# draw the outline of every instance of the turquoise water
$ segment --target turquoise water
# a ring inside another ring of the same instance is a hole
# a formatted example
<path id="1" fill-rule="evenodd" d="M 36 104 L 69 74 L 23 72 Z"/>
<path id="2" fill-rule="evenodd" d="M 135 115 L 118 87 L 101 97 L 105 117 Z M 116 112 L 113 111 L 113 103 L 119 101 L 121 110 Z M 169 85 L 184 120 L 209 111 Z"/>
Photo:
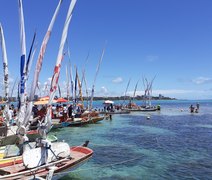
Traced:
<path id="1" fill-rule="evenodd" d="M 189 114 L 189 108 L 190 104 L 195 105 L 196 101 L 155 101 L 155 105 L 159 103 L 162 107 L 161 112 L 145 113 L 138 112 L 124 115 L 113 115 L 112 120 L 104 120 L 96 124 L 92 124 L 81 127 L 69 127 L 50 132 L 57 136 L 59 140 L 64 140 L 72 146 L 76 145 L 83 144 L 85 140 L 90 140 L 89 147 L 94 150 L 94 155 L 88 162 L 61 178 L 61 180 L 72 179 L 80 180 L 81 179 L 153 179 L 212 179 L 212 101 L 198 101 L 200 104 L 200 113 L 196 114 Z M 102 102 L 96 102 L 95 106 L 100 107 Z M 145 116 L 152 117 L 148 120 Z"/>

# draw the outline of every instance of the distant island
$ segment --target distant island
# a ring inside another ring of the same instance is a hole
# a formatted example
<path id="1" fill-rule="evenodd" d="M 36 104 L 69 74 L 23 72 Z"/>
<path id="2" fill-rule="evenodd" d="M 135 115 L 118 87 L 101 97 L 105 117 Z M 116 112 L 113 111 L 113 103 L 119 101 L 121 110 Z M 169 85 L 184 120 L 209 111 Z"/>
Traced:
<path id="1" fill-rule="evenodd" d="M 94 100 L 126 100 L 126 101 L 131 99 L 133 97 L 129 96 L 115 96 L 117 97 L 112 96 L 108 96 L 106 97 L 94 97 Z M 165 96 L 160 95 L 158 96 L 153 96 L 152 95 L 151 100 L 176 100 L 176 98 L 165 97 Z M 134 100 L 143 100 L 147 99 L 146 97 L 142 95 L 143 96 L 138 96 L 134 97 Z"/>

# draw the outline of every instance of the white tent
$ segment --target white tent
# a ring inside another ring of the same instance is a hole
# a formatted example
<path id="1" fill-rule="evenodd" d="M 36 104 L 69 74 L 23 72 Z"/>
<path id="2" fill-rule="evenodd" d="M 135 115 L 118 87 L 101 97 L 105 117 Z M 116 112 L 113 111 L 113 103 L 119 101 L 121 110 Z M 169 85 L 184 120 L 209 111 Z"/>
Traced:
<path id="1" fill-rule="evenodd" d="M 106 100 L 106 102 L 105 100 L 103 104 L 113 104 L 114 102 L 110 100 Z"/>

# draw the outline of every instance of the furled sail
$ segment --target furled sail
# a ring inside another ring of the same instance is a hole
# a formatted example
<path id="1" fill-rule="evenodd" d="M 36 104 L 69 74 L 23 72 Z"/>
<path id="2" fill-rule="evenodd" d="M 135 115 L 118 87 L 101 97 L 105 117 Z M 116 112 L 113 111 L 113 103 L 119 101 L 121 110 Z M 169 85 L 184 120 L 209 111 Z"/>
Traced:
<path id="1" fill-rule="evenodd" d="M 7 55 L 6 46 L 5 42 L 3 29 L 1 23 L 0 25 L 0 42 L 2 49 L 3 64 L 4 78 L 4 82 L 5 96 L 6 106 L 5 104 L 4 113 L 5 118 L 7 125 L 9 122 L 10 118 L 8 113 L 9 109 L 9 82 L 8 75 L 9 77 L 8 72 L 8 62 Z"/>
<path id="2" fill-rule="evenodd" d="M 70 4 L 69 8 L 65 22 L 63 30 L 60 44 L 57 59 L 56 64 L 54 69 L 54 73 L 53 74 L 50 88 L 50 92 L 48 105 L 47 114 L 45 120 L 46 125 L 47 127 L 46 131 L 50 130 L 51 126 L 51 109 L 50 105 L 52 104 L 55 94 L 57 87 L 58 82 L 60 73 L 61 64 L 63 57 L 63 53 L 64 47 L 66 40 L 68 32 L 70 22 L 72 17 L 72 13 L 74 9 L 76 2 L 76 0 L 72 0 Z"/>
<path id="3" fill-rule="evenodd" d="M 40 50 L 36 64 L 34 75 L 33 82 L 31 88 L 29 99 L 29 101 L 26 112 L 27 113 L 25 117 L 25 127 L 30 117 L 32 112 L 33 102 L 34 97 L 38 82 L 39 75 L 42 67 L 42 64 L 47 45 L 50 38 L 51 33 L 57 16 L 61 6 L 62 0 L 60 0 L 56 8 L 50 23 L 47 31 L 44 37 Z M 28 68 L 27 70 L 29 70 Z"/>

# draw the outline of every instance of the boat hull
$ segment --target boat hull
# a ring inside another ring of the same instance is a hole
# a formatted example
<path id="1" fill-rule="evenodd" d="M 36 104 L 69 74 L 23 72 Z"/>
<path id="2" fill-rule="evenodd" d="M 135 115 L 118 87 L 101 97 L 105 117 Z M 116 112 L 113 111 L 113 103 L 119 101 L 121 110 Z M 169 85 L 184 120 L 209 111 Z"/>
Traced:
<path id="1" fill-rule="evenodd" d="M 23 164 L 22 161 L 16 162 L 16 164 L 10 165 L 9 165 L 5 163 L 3 168 L 2 166 L 1 169 L 0 174 L 0 179 L 11 179 L 9 180 L 18 179 L 27 179 L 32 178 L 37 176 L 40 177 L 44 177 L 44 178 L 48 175 L 49 171 L 49 168 L 53 166 L 55 167 L 55 172 L 54 170 L 55 175 L 59 175 L 56 173 L 59 173 L 68 170 L 66 169 L 72 170 L 70 169 L 75 168 L 83 163 L 84 163 L 92 157 L 93 152 L 90 148 L 79 146 L 75 146 L 77 147 L 72 147 L 70 148 L 71 158 L 66 158 L 52 162 L 49 163 L 35 168 L 30 169 L 26 169 Z"/>
<path id="2" fill-rule="evenodd" d="M 130 110 L 125 110 L 121 111 L 108 112 L 102 111 L 104 112 L 100 112 L 100 114 L 106 114 L 104 115 L 113 114 L 111 115 L 116 114 L 129 114 L 130 112 Z"/>

